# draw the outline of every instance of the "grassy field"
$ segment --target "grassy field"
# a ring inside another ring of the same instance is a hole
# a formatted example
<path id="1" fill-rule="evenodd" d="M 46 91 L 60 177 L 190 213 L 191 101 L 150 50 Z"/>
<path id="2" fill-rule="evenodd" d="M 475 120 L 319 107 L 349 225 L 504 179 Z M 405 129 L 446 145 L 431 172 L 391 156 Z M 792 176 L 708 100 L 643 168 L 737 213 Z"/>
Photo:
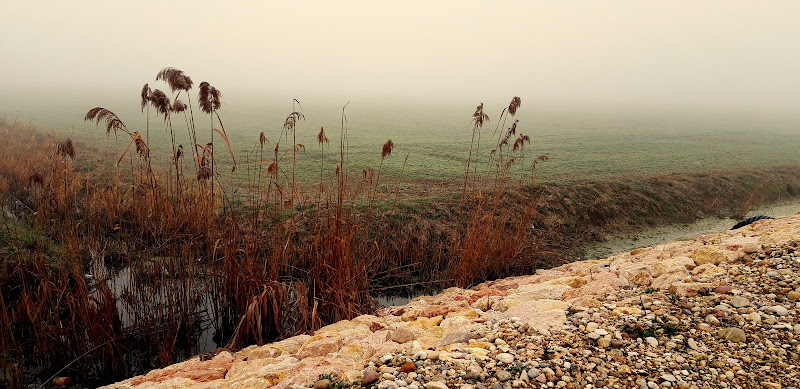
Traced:
<path id="1" fill-rule="evenodd" d="M 511 173 L 517 177 L 530 178 L 530 164 L 538 155 L 547 155 L 551 160 L 538 166 L 538 181 L 554 183 L 631 174 L 656 174 L 687 171 L 696 172 L 770 166 L 800 162 L 795 152 L 800 143 L 800 119 L 672 112 L 612 111 L 542 108 L 525 104 L 523 96 L 523 104 L 517 116 L 519 132 L 529 135 L 533 141 L 519 155 L 524 157 Z M 454 106 L 451 102 L 438 105 L 382 105 L 378 102 L 352 101 L 346 109 L 350 170 L 358 175 L 366 168 L 378 169 L 381 146 L 388 138 L 396 144 L 393 155 L 384 162 L 383 169 L 387 182 L 408 181 L 447 181 L 462 178 L 472 132 L 469 122 L 475 105 Z M 272 101 L 262 107 L 248 100 L 237 102 L 234 95 L 232 103 L 226 100 L 220 113 L 239 165 L 238 171 L 232 178 L 240 183 L 246 180 L 247 161 L 254 162 L 260 160 L 259 135 L 262 130 L 269 141 L 264 147 L 263 159 L 272 159 L 275 143 L 281 141 L 280 157 L 285 159 L 291 139 L 281 138 L 284 119 L 292 110 L 291 99 L 280 103 Z M 107 137 L 104 131 L 82 120 L 87 109 L 99 105 L 111 109 L 131 128 L 145 133 L 146 113 L 140 112 L 135 99 L 120 101 L 99 99 L 82 105 L 73 103 L 67 108 L 42 107 L 45 112 L 56 112 L 51 115 L 27 112 L 16 118 L 100 149 L 109 151 L 109 156 L 118 154 L 127 141 Z M 322 154 L 317 135 L 322 126 L 331 143 L 323 147 L 328 159 L 338 152 L 342 107 L 311 99 L 302 106 L 305 119 L 297 124 L 297 142 L 305 146 L 305 152 L 298 156 L 298 173 L 302 182 L 310 183 L 319 182 Z M 490 116 L 490 122 L 482 131 L 480 157 L 485 161 L 497 143 L 497 136 L 492 136 L 505 101 L 486 101 L 486 111 Z M 155 159 L 170 151 L 164 120 L 150 110 L 150 137 Z M 194 113 L 200 143 L 210 142 L 208 114 Z M 183 116 L 174 114 L 173 123 L 178 143 L 189 144 Z M 334 164 L 328 164 L 322 176 L 331 181 Z M 229 155 L 219 155 L 222 165 L 231 163 Z M 7 120 L 13 121 L 14 115 L 6 114 Z"/>

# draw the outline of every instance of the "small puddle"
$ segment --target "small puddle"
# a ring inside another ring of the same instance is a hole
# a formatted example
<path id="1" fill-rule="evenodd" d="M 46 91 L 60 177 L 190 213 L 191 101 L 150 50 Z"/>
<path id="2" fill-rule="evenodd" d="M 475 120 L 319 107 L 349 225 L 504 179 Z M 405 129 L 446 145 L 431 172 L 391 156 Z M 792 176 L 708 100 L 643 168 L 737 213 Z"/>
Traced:
<path id="1" fill-rule="evenodd" d="M 407 304 L 415 298 L 422 296 L 434 296 L 442 292 L 443 288 L 439 287 L 434 287 L 429 285 L 424 287 L 406 288 L 396 289 L 397 293 L 386 293 L 378 294 L 374 296 L 378 301 L 380 305 L 384 307 L 403 306 Z"/>
<path id="2" fill-rule="evenodd" d="M 176 291 L 181 291 L 180 281 L 166 277 L 159 282 L 157 287 L 148 284 L 144 289 L 150 291 L 152 295 L 145 297 L 139 295 L 134 286 L 136 277 L 148 277 L 146 273 L 139 274 L 133 271 L 130 265 L 115 269 L 101 256 L 93 270 L 89 275 L 92 283 L 104 282 L 116 298 L 116 306 L 120 321 L 124 329 L 131 331 L 137 326 L 136 309 L 131 304 L 149 303 L 157 308 L 169 306 L 170 298 L 174 299 Z M 177 361 L 183 360 L 202 352 L 210 352 L 223 345 L 217 343 L 218 339 L 217 329 L 222 325 L 218 319 L 213 317 L 213 305 L 211 293 L 206 290 L 201 279 L 195 279 L 191 288 L 190 297 L 198 300 L 192 304 L 192 308 L 195 312 L 194 319 L 197 320 L 192 334 L 193 340 L 191 345 L 180 344 L 175 348 Z M 139 371 L 139 366 L 131 365 L 132 372 L 143 375 L 144 371 Z M 97 289 L 93 288 L 92 293 L 97 293 Z"/>
<path id="3" fill-rule="evenodd" d="M 213 305 L 211 293 L 202 289 L 203 282 L 199 277 L 193 281 L 192 295 L 200 299 L 195 304 L 197 322 L 198 327 L 193 334 L 193 344 L 176 348 L 178 360 L 182 360 L 202 352 L 210 352 L 225 345 L 218 343 L 220 339 L 219 329 L 222 324 L 220 318 L 213 317 Z M 123 327 L 130 329 L 136 325 L 135 309 L 127 301 L 131 294 L 137 293 L 133 288 L 134 280 L 137 276 L 130 266 L 125 266 L 114 269 L 104 258 L 100 257 L 90 277 L 94 281 L 104 279 L 107 285 L 116 298 L 117 310 Z M 375 296 L 381 306 L 388 307 L 405 305 L 413 299 L 420 296 L 435 295 L 441 292 L 441 288 L 429 287 L 402 287 L 394 289 L 394 293 L 383 293 Z M 169 305 L 166 296 L 182 288 L 179 281 L 165 277 L 153 291 L 149 302 L 158 306 Z M 133 296 L 133 301 L 139 301 L 143 296 Z M 147 277 L 144 273 L 137 277 Z M 135 366 L 129 367 L 136 370 Z M 136 371 L 141 374 L 144 372 Z"/>
<path id="4" fill-rule="evenodd" d="M 674 241 L 683 240 L 692 240 L 701 235 L 728 230 L 740 220 L 725 218 L 705 218 L 690 224 L 659 227 L 633 234 L 609 236 L 605 242 L 600 242 L 587 246 L 584 250 L 583 259 L 603 259 L 620 252 L 630 251 L 638 248 L 649 247 Z M 761 207 L 746 214 L 745 218 L 762 215 L 778 218 L 777 217 L 793 215 L 800 211 L 800 199 L 787 202 L 779 203 Z"/>
<path id="5" fill-rule="evenodd" d="M 418 297 L 418 295 L 403 296 L 385 295 L 380 295 L 376 297 L 376 298 L 381 305 L 385 307 L 397 306 L 401 306 L 405 305 L 409 302 L 414 298 Z"/>

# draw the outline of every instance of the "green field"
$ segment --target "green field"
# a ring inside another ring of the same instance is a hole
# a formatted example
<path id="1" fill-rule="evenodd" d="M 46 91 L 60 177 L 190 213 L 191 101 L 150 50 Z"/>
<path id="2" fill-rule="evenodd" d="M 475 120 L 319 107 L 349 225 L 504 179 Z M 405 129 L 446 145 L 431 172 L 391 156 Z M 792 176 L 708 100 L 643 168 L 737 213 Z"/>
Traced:
<path id="1" fill-rule="evenodd" d="M 543 108 L 525 104 L 524 100 L 516 118 L 520 120 L 518 131 L 531 137 L 531 144 L 526 146 L 524 162 L 513 166 L 514 175 L 530 175 L 530 164 L 537 155 L 547 155 L 551 160 L 538 166 L 539 182 L 558 182 L 610 176 L 688 171 L 706 171 L 787 164 L 800 162 L 796 151 L 800 145 L 800 119 L 722 114 L 690 114 L 674 112 L 611 111 Z M 396 149 L 383 165 L 383 177 L 390 182 L 412 180 L 448 181 L 462 177 L 472 135 L 469 123 L 475 105 L 444 103 L 437 105 L 398 105 L 353 101 L 347 107 L 350 171 L 360 175 L 364 168 L 378 169 L 382 144 L 388 139 L 393 139 Z M 283 121 L 292 110 L 291 99 L 285 102 L 226 101 L 220 112 L 239 164 L 235 180 L 245 181 L 248 161 L 260 160 L 259 133 L 263 130 L 270 142 L 265 145 L 263 159 L 272 159 L 275 142 L 281 141 L 282 172 L 290 175 L 288 150 L 291 139 L 281 138 Z M 110 159 L 120 154 L 129 140 L 105 136 L 105 130 L 81 119 L 89 108 L 99 105 L 115 111 L 129 128 L 145 132 L 145 118 L 135 99 L 113 100 L 99 98 L 93 102 L 26 110 L 20 114 L 6 110 L 6 119 L 30 122 L 44 130 L 51 130 L 108 152 Z M 315 137 L 322 126 L 331 142 L 325 146 L 326 174 L 330 178 L 338 156 L 341 124 L 341 105 L 311 99 L 302 103 L 306 119 L 298 124 L 297 142 L 305 146 L 305 152 L 298 155 L 298 173 L 304 182 L 314 182 L 320 178 L 321 149 Z M 163 119 L 150 111 L 150 143 L 154 150 L 156 164 L 167 166 L 171 147 Z M 505 101 L 486 101 L 486 111 L 492 120 L 483 130 L 480 156 L 484 162 L 498 139 L 492 134 Z M 200 143 L 210 142 L 209 116 L 194 110 Z M 175 115 L 172 121 L 178 144 L 188 144 L 185 118 Z M 230 156 L 218 145 L 218 156 L 222 164 L 230 164 Z M 485 161 L 478 169 L 487 169 Z"/>

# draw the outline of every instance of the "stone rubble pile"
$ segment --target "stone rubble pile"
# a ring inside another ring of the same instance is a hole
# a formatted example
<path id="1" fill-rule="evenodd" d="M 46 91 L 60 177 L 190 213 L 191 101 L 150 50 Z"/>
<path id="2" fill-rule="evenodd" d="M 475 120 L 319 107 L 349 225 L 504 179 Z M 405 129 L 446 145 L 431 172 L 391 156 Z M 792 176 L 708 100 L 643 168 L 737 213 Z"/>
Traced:
<path id="1" fill-rule="evenodd" d="M 265 346 L 251 346 L 235 353 L 223 351 L 207 362 L 196 358 L 120 382 L 107 388 L 309 388 L 363 387 L 425 389 L 448 388 L 656 388 L 660 387 L 787 388 L 800 386 L 800 216 L 763 220 L 744 228 L 615 255 L 607 259 L 576 262 L 528 275 L 484 283 L 471 290 L 451 288 L 436 296 L 418 297 L 405 306 L 385 308 L 376 313 L 329 325 L 310 335 L 301 335 Z"/>

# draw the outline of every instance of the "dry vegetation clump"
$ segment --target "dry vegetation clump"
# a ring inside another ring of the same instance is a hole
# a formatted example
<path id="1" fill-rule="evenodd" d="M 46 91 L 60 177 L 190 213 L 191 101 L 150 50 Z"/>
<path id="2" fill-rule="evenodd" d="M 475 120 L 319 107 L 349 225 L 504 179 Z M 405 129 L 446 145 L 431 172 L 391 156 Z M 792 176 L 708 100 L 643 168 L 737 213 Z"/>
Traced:
<path id="1" fill-rule="evenodd" d="M 528 232 L 531 221 L 536 214 L 536 208 L 531 204 L 522 204 L 511 207 L 505 199 L 508 185 L 513 183 L 511 169 L 518 161 L 518 152 L 523 151 L 519 145 L 531 141 L 527 135 L 517 134 L 518 119 L 510 127 L 501 131 L 496 146 L 491 152 L 486 175 L 481 176 L 477 174 L 477 163 L 470 179 L 470 166 L 472 162 L 472 148 L 466 162 L 460 212 L 458 219 L 458 230 L 453 239 L 453 249 L 454 255 L 450 269 L 451 278 L 456 286 L 467 287 L 488 279 L 496 278 L 506 273 L 512 263 L 531 243 Z M 473 141 L 478 134 L 477 150 L 480 146 L 480 135 L 482 127 L 489 122 L 489 116 L 484 112 L 482 103 L 476 107 L 471 123 L 473 128 Z M 509 105 L 501 114 L 505 124 L 506 114 L 515 115 L 521 104 L 520 97 L 514 97 Z M 509 142 L 514 136 L 518 136 L 512 147 Z"/>
<path id="2" fill-rule="evenodd" d="M 382 281 L 393 280 L 382 287 L 429 282 L 466 285 L 500 275 L 524 246 L 528 213 L 500 206 L 516 150 L 502 144 L 493 176 L 470 174 L 472 152 L 467 160 L 460 216 L 450 209 L 447 218 L 458 220 L 453 227 L 442 228 L 417 214 L 408 219 L 390 217 L 391 209 L 376 209 L 384 160 L 390 158 L 395 145 L 390 139 L 381 147 L 379 170 L 366 169 L 362 177 L 348 177 L 347 121 L 344 107 L 333 183 L 325 180 L 324 158 L 320 164 L 321 181 L 315 196 L 300 196 L 295 169 L 305 147 L 296 140 L 305 116 L 298 100 L 284 122 L 282 136 L 272 143 L 262 133 L 257 142 L 259 160 L 247 158 L 248 180 L 243 203 L 234 202 L 230 196 L 235 188 L 224 187 L 218 167 L 216 142 L 221 137 L 236 167 L 236 160 L 220 116 L 222 93 L 208 82 L 200 82 L 197 96 L 198 116 L 208 115 L 210 126 L 205 140 L 196 124 L 191 94 L 194 82 L 180 70 L 166 67 L 156 75 L 156 82 L 165 82 L 173 96 L 146 83 L 141 91 L 141 110 L 148 118 L 144 136 L 106 107 L 89 109 L 84 119 L 102 127 L 108 135 L 122 133 L 127 139 L 113 166 L 94 160 L 69 138 L 61 140 L 15 123 L 1 123 L 0 195 L 7 237 L 35 236 L 29 241 L 4 237 L 4 247 L 14 247 L 13 255 L 4 255 L 0 264 L 0 340 L 6 383 L 14 388 L 53 374 L 69 375 L 83 383 L 98 384 L 173 363 L 194 349 L 200 331 L 212 326 L 216 341 L 232 348 L 265 343 L 375 310 L 377 301 L 370 295 Z M 149 139 L 151 106 L 170 135 L 172 152 L 167 161 L 153 159 Z M 322 128 L 317 136 L 321 148 L 330 141 Z M 476 117 L 474 135 L 489 116 Z"/>
<path id="3" fill-rule="evenodd" d="M 76 171 L 73 160 L 76 154 L 75 146 L 70 139 L 58 141 L 52 137 L 44 137 L 23 126 L 2 123 L 0 130 L 5 139 L 0 166 L 3 230 L 0 234 L 0 326 L 1 363 L 9 387 L 24 385 L 23 372 L 35 365 L 44 374 L 49 367 L 66 365 L 79 355 L 92 352 L 93 358 L 79 361 L 73 365 L 90 375 L 100 374 L 125 375 L 125 364 L 121 362 L 122 350 L 114 342 L 123 332 L 116 304 L 116 298 L 105 285 L 90 286 L 86 280 L 83 262 L 78 257 L 81 245 L 75 233 L 81 227 L 77 221 L 84 218 L 82 203 L 86 202 L 82 175 Z M 23 214 L 40 228 L 35 231 L 21 218 Z M 63 243 L 58 247 L 49 237 Z"/>

